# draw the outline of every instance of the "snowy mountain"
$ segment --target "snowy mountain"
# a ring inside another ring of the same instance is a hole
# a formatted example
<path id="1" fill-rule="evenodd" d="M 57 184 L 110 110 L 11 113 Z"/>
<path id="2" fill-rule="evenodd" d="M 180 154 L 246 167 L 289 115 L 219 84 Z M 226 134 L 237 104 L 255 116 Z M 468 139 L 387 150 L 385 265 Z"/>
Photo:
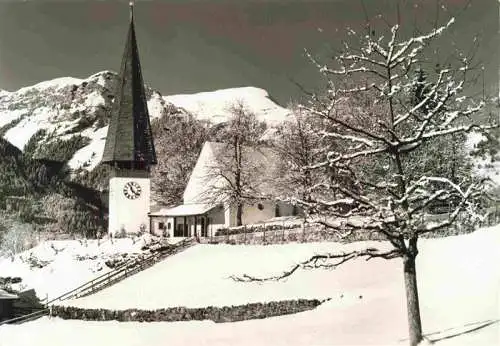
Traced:
<path id="1" fill-rule="evenodd" d="M 215 124 L 227 121 L 231 114 L 230 107 L 236 102 L 241 102 L 252 112 L 256 114 L 258 120 L 265 122 L 269 125 L 276 125 L 284 121 L 289 113 L 288 110 L 276 104 L 271 98 L 266 90 L 254 87 L 242 87 L 240 88 L 234 88 L 191 94 L 165 96 L 164 99 L 168 102 L 194 115 L 198 118 L 204 120 L 208 120 Z"/>
<path id="2" fill-rule="evenodd" d="M 84 79 L 80 79 L 69 77 L 59 78 L 20 89 L 14 92 L 1 91 L 0 96 L 0 135 L 23 152 L 31 139 L 35 141 L 34 145 L 36 149 L 34 155 L 40 158 L 45 158 L 42 148 L 58 141 L 68 141 L 77 136 L 83 137 L 78 152 L 67 162 L 72 169 L 83 167 L 90 169 L 96 166 L 100 159 L 104 145 L 110 108 L 114 98 L 113 91 L 117 75 L 109 71 L 103 71 Z M 166 103 L 157 91 L 147 88 L 148 105 L 153 118 L 161 116 L 166 108 Z"/>
<path id="3" fill-rule="evenodd" d="M 96 167 L 100 160 L 104 146 L 110 107 L 114 99 L 113 90 L 117 77 L 115 72 L 103 71 L 84 79 L 65 77 L 43 82 L 11 92 L 0 90 L 0 136 L 24 152 L 30 142 L 35 149 L 34 156 L 38 158 L 53 158 L 51 153 L 44 149 L 51 146 L 57 146 L 63 142 L 75 142 L 70 145 L 75 149 L 68 161 L 68 166 L 73 169 L 83 168 L 89 171 Z M 183 114 L 190 113 L 196 118 L 210 121 L 215 124 L 226 121 L 230 115 L 229 106 L 240 101 L 261 120 L 272 126 L 284 120 L 288 111 L 274 102 L 265 90 L 253 87 L 248 87 L 220 90 L 189 95 L 162 96 L 159 92 L 146 86 L 146 95 L 151 118 L 155 119 L 167 114 Z"/>

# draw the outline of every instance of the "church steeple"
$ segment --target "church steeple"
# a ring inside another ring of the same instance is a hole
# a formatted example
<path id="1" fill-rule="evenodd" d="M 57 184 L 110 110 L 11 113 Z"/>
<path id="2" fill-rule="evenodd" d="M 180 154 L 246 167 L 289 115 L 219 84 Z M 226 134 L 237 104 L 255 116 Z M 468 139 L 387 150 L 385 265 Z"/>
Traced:
<path id="1" fill-rule="evenodd" d="M 101 163 L 106 163 L 122 169 L 132 169 L 149 171 L 150 166 L 157 163 L 155 150 L 151 128 L 140 63 L 134 23 L 134 4 L 130 1 L 130 20 L 128 34 L 115 93 L 115 99 L 111 109 L 111 114 L 107 137 Z"/>

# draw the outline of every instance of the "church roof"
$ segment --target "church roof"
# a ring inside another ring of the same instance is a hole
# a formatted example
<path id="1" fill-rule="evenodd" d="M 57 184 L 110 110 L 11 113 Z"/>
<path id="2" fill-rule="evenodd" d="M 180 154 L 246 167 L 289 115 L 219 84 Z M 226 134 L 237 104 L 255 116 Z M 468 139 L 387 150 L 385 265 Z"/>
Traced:
<path id="1" fill-rule="evenodd" d="M 111 116 L 102 161 L 104 163 L 145 163 L 146 166 L 157 163 L 146 98 L 140 63 L 133 16 L 133 8 L 131 4 L 131 16 L 126 44 L 121 64 L 120 72 L 115 91 L 115 99 L 111 109 Z"/>
<path id="2" fill-rule="evenodd" d="M 233 177 L 231 172 L 232 166 L 227 162 L 231 162 L 232 151 L 228 143 L 206 142 L 203 147 L 197 162 L 192 172 L 183 195 L 184 203 L 206 203 L 223 202 L 225 197 L 223 192 L 228 183 L 221 175 L 219 171 L 227 171 L 222 173 L 228 178 Z M 276 184 L 276 179 L 284 173 L 280 171 L 278 152 L 269 147 L 261 145 L 254 147 L 242 146 L 243 162 L 243 178 L 246 183 L 246 188 L 253 190 L 248 193 L 266 198 L 270 198 L 279 194 L 280 184 Z"/>
<path id="3" fill-rule="evenodd" d="M 184 204 L 171 208 L 162 209 L 158 212 L 150 213 L 150 216 L 187 216 L 202 215 L 216 207 L 215 205 L 207 203 L 195 203 L 191 204 Z"/>

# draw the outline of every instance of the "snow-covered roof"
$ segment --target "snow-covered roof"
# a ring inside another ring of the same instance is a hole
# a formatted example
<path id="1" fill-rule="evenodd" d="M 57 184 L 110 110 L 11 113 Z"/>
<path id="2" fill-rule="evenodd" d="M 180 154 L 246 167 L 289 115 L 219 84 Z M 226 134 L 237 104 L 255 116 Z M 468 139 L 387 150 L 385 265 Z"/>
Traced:
<path id="1" fill-rule="evenodd" d="M 7 291 L 0 289 L 0 300 L 7 300 L 14 299 L 18 299 L 18 296 L 7 292 Z"/>
<path id="2" fill-rule="evenodd" d="M 188 216 L 201 215 L 216 207 L 212 204 L 202 203 L 198 203 L 196 204 L 185 204 L 177 206 L 172 208 L 168 208 L 160 209 L 158 212 L 150 213 L 150 216 Z"/>
<path id="3" fill-rule="evenodd" d="M 184 192 L 183 200 L 188 203 L 200 203 L 217 201 L 222 202 L 224 199 L 220 193 L 228 182 L 215 172 L 229 168 L 231 164 L 224 164 L 231 159 L 228 144 L 215 142 L 206 142 L 203 147 L 197 162 L 192 172 L 189 180 Z M 264 146 L 253 147 L 243 146 L 244 174 L 247 175 L 247 185 L 253 189 L 253 193 L 265 196 L 276 195 L 279 187 L 276 183 L 276 178 L 281 174 L 280 170 L 278 153 L 271 148 Z"/>

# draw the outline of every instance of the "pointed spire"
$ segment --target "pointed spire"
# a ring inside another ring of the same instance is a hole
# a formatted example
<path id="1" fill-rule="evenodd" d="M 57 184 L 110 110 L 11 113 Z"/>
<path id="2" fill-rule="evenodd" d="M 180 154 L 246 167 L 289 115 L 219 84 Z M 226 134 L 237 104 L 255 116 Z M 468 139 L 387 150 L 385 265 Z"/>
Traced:
<path id="1" fill-rule="evenodd" d="M 150 166 L 157 163 L 144 87 L 133 18 L 133 2 L 130 2 L 130 21 L 127 39 L 115 92 L 115 99 L 112 107 L 109 127 L 102 159 L 102 163 L 108 163 L 122 168 L 148 170 Z"/>
<path id="2" fill-rule="evenodd" d="M 134 8 L 134 1 L 132 0 L 129 2 L 130 14 L 130 22 L 133 22 L 133 16 L 134 12 L 133 14 Z"/>

